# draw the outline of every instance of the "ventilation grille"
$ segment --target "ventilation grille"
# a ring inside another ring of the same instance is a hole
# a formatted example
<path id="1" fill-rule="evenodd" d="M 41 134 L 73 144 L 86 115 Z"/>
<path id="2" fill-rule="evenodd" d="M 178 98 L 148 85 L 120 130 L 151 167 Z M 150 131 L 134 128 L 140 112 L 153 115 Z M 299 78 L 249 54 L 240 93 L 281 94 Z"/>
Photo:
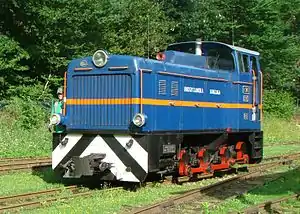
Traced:
<path id="1" fill-rule="evenodd" d="M 166 80 L 159 80 L 159 94 L 162 95 L 166 95 L 166 87 L 167 89 L 166 84 Z"/>
<path id="2" fill-rule="evenodd" d="M 132 118 L 131 109 L 132 111 L 131 100 L 132 96 L 131 83 L 131 77 L 125 74 L 123 75 L 120 74 L 116 75 L 78 75 L 73 77 L 70 90 L 72 90 L 72 98 L 78 100 L 79 104 L 70 106 L 68 112 L 70 115 L 70 126 L 82 127 L 82 129 L 102 129 L 127 128 Z"/>
<path id="3" fill-rule="evenodd" d="M 174 96 L 178 96 L 178 81 L 172 81 L 171 84 L 171 95 Z"/>

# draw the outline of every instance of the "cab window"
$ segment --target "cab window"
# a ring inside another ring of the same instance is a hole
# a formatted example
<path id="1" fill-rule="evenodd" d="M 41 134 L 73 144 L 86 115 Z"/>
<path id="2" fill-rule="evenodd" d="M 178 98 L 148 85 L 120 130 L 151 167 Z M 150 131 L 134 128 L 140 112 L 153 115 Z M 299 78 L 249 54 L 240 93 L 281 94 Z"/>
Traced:
<path id="1" fill-rule="evenodd" d="M 233 57 L 230 50 L 226 48 L 218 47 L 214 48 L 210 48 L 206 50 L 204 50 L 204 52 L 207 58 L 207 62 L 210 69 L 217 70 L 234 71 L 234 62 Z"/>
<path id="2" fill-rule="evenodd" d="M 239 53 L 238 52 L 238 56 L 239 68 L 240 72 L 249 72 L 249 66 L 248 59 L 248 55 L 243 54 Z"/>
<path id="3" fill-rule="evenodd" d="M 252 70 L 253 70 L 257 73 L 258 70 L 257 65 L 257 61 L 255 57 L 251 56 L 250 61 L 251 59 Z"/>
<path id="4" fill-rule="evenodd" d="M 179 44 L 168 46 L 167 50 L 169 50 L 181 52 L 193 54 L 195 54 L 195 43 L 179 43 Z"/>
<path id="5" fill-rule="evenodd" d="M 235 70 L 234 58 L 232 54 L 232 50 L 229 48 L 223 45 L 213 44 L 205 44 L 205 43 L 201 45 L 202 53 L 202 57 L 204 57 L 206 62 L 202 66 L 198 66 L 208 69 L 214 70 L 233 71 Z M 190 42 L 188 43 L 181 43 L 168 46 L 167 50 L 182 52 L 195 55 L 196 47 L 196 43 L 194 42 Z"/>

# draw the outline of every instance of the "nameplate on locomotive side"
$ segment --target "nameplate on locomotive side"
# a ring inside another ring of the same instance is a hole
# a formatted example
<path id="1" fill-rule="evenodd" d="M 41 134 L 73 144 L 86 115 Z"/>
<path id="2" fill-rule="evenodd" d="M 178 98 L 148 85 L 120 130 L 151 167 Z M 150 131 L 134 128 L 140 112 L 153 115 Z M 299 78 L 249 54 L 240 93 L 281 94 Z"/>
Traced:
<path id="1" fill-rule="evenodd" d="M 170 144 L 168 145 L 163 145 L 163 154 L 174 153 L 176 153 L 176 145 L 174 144 Z"/>
<path id="2" fill-rule="evenodd" d="M 197 93 L 204 93 L 204 89 L 202 88 L 198 88 L 185 86 L 184 88 L 184 92 Z"/>

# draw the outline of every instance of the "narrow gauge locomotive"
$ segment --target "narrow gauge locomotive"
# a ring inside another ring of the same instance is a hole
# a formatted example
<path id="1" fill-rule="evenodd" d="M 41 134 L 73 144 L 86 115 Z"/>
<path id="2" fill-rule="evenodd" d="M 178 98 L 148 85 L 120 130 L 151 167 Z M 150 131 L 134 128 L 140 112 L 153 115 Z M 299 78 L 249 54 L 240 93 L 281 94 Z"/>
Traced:
<path id="1" fill-rule="evenodd" d="M 101 180 L 114 180 L 130 182 L 143 182 L 150 173 L 166 175 L 194 177 L 198 175 L 227 169 L 237 163 L 259 163 L 263 156 L 263 134 L 261 130 L 262 108 L 262 75 L 260 68 L 258 52 L 218 42 L 199 41 L 170 44 L 165 51 L 157 55 L 157 60 L 131 56 L 109 54 L 102 50 L 97 50 L 93 56 L 72 60 L 65 75 L 65 92 L 63 114 L 52 114 L 50 120 L 52 125 L 65 125 L 65 133 L 53 133 L 52 167 L 56 171 L 61 171 L 64 178 L 78 178 L 84 176 L 95 176 Z"/>

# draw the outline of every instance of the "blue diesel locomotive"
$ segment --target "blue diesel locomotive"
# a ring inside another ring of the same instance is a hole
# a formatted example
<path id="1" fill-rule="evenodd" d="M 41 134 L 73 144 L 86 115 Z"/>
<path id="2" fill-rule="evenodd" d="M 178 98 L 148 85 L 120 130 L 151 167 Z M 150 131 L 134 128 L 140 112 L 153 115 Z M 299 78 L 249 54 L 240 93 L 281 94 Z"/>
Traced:
<path id="1" fill-rule="evenodd" d="M 182 176 L 194 177 L 200 174 L 212 173 L 219 170 L 225 170 L 238 163 L 259 163 L 263 156 L 263 134 L 261 130 L 262 110 L 262 75 L 259 62 L 259 53 L 257 52 L 219 42 L 197 41 L 170 44 L 164 52 L 158 54 L 156 60 L 132 56 L 110 54 L 103 50 L 97 50 L 93 56 L 72 60 L 65 75 L 64 109 L 61 114 L 53 114 L 50 119 L 52 125 L 63 125 L 66 130 L 62 133 L 53 133 L 52 168 L 66 178 L 78 178 L 84 176 L 95 176 L 101 180 L 114 180 L 130 182 L 143 182 L 149 174 L 172 175 L 176 178 Z"/>

